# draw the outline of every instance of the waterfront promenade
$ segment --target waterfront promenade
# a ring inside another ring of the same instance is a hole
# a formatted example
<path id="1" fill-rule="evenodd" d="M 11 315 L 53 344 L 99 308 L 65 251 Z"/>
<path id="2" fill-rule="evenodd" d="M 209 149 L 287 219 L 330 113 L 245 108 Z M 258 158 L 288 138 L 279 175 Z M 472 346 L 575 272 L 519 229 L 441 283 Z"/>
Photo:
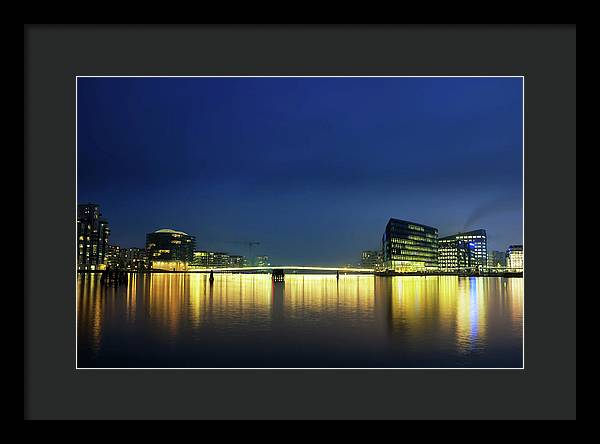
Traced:
<path id="1" fill-rule="evenodd" d="M 500 269 L 486 269 L 479 271 L 474 270 L 452 271 L 412 271 L 400 272 L 389 270 L 384 271 L 365 268 L 337 267 L 303 266 L 295 266 L 288 265 L 284 266 L 245 267 L 209 268 L 190 268 L 187 270 L 162 270 L 158 269 L 146 270 L 119 270 L 131 273 L 211 273 L 273 274 L 273 270 L 280 270 L 287 274 L 354 274 L 373 275 L 381 277 L 406 276 L 450 276 L 473 277 L 523 277 L 523 271 Z M 79 273 L 106 273 L 110 270 L 78 270 Z"/>

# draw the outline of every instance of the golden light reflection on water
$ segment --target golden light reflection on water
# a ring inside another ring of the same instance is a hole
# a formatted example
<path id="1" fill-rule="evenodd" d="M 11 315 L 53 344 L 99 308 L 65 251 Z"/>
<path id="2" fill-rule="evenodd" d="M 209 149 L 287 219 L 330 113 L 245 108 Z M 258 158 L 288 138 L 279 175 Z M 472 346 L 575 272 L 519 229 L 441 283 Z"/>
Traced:
<path id="1" fill-rule="evenodd" d="M 518 330 L 522 329 L 524 308 L 523 304 L 524 288 L 524 283 L 523 279 L 508 279 L 506 282 L 506 291 L 503 290 L 503 295 L 508 301 L 509 309 L 513 322 L 513 328 Z"/>
<path id="2" fill-rule="evenodd" d="M 182 327 L 198 329 L 204 325 L 221 328 L 232 327 L 253 322 L 263 326 L 269 321 L 271 302 L 271 278 L 267 275 L 216 275 L 214 284 L 210 285 L 206 274 L 153 274 L 147 277 L 150 281 L 147 299 L 149 303 L 147 309 L 148 317 L 160 326 L 163 326 L 171 337 L 178 335 Z"/>
<path id="3" fill-rule="evenodd" d="M 508 338 L 521 340 L 523 320 L 523 279 L 451 277 L 382 277 L 350 275 L 344 276 L 287 274 L 284 283 L 273 283 L 269 274 L 216 274 L 214 283 L 210 285 L 207 274 L 161 274 L 130 274 L 128 284 L 117 288 L 100 285 L 99 275 L 83 275 L 78 278 L 78 336 L 93 355 L 101 351 L 108 337 L 126 340 L 135 335 L 143 336 L 143 341 L 176 344 L 180 341 L 212 335 L 211 340 L 262 333 L 276 337 L 283 332 L 298 341 L 342 344 L 341 338 L 348 338 L 348 345 L 367 346 L 373 353 L 385 350 L 398 356 L 423 353 L 443 353 L 468 356 L 502 344 Z"/>
<path id="4" fill-rule="evenodd" d="M 134 324 L 136 316 L 137 298 L 137 287 L 138 277 L 135 273 L 130 276 L 131 281 L 127 288 L 127 321 Z"/>
<path id="5" fill-rule="evenodd" d="M 83 277 L 78 277 L 78 303 L 77 307 L 78 323 L 78 335 L 86 334 L 89 338 L 92 351 L 97 352 L 101 344 L 101 334 L 103 315 L 103 299 L 101 293 L 97 287 L 99 283 L 98 279 L 94 276 L 88 277 L 84 275 Z"/>
<path id="6" fill-rule="evenodd" d="M 366 317 L 372 314 L 374 307 L 374 297 L 373 276 L 343 276 L 338 280 L 335 275 L 290 275 L 286 277 L 284 288 L 284 301 L 285 313 L 291 316 L 303 316 L 307 314 L 314 316 L 330 312 L 350 312 L 361 313 Z"/>
<path id="7" fill-rule="evenodd" d="M 454 348 L 461 353 L 470 353 L 485 349 L 488 343 L 488 331 L 490 322 L 494 322 L 496 332 L 499 328 L 506 328 L 504 316 L 509 316 L 511 335 L 520 334 L 522 329 L 523 279 L 483 278 L 475 278 L 448 276 L 435 277 L 395 277 L 390 280 L 382 280 L 375 293 L 391 293 L 390 324 L 391 335 L 399 338 L 403 346 L 410 344 L 414 345 L 428 341 Z"/>

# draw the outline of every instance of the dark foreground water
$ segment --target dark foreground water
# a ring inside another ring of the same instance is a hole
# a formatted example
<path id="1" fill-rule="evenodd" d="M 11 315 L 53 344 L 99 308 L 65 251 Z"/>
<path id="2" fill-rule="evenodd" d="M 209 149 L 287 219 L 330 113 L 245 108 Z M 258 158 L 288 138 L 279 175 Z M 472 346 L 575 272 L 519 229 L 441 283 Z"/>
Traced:
<path id="1" fill-rule="evenodd" d="M 205 274 L 131 274 L 128 283 L 117 288 L 101 286 L 99 274 L 83 274 L 78 276 L 77 295 L 78 337 L 78 367 L 152 368 L 211 367 L 273 368 L 290 367 L 330 368 L 335 367 L 522 367 L 523 295 L 523 278 L 406 277 L 340 276 L 339 283 L 333 275 L 287 275 L 284 283 L 273 283 L 269 275 L 232 274 L 216 276 L 212 286 Z"/>

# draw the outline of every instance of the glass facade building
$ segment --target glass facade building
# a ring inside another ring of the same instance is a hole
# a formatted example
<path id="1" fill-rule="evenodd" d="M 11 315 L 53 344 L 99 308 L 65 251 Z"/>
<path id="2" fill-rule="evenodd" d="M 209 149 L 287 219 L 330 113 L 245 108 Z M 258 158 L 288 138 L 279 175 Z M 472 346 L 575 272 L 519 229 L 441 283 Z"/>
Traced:
<path id="1" fill-rule="evenodd" d="M 392 218 L 389 220 L 382 238 L 382 247 L 384 268 L 389 270 L 402 271 L 413 271 L 436 270 L 438 267 L 438 230 L 432 227 L 412 222 Z"/>
<path id="2" fill-rule="evenodd" d="M 78 251 L 77 260 L 77 266 L 79 270 L 96 270 L 105 268 L 106 264 L 106 257 L 108 250 L 108 243 L 110 231 L 107 221 L 101 217 L 101 213 L 97 204 L 88 203 L 78 205 L 77 224 Z"/>
<path id="3" fill-rule="evenodd" d="M 145 247 L 147 254 L 147 258 L 150 263 L 152 268 L 170 270 L 179 270 L 186 269 L 188 264 L 193 261 L 195 246 L 195 237 L 183 232 L 170 229 L 162 229 L 147 234 Z"/>
<path id="4" fill-rule="evenodd" d="M 446 271 L 450 272 L 462 270 L 472 267 L 475 263 L 474 244 L 450 236 L 438 239 L 438 266 L 441 271 Z"/>
<path id="5" fill-rule="evenodd" d="M 487 235 L 485 229 L 480 229 L 467 232 L 463 232 L 450 236 L 445 237 L 440 239 L 444 245 L 439 258 L 442 263 L 441 267 L 452 267 L 455 263 L 457 268 L 461 268 L 466 265 L 460 262 L 461 255 L 465 254 L 465 249 L 468 254 L 467 258 L 471 264 L 466 267 L 477 268 L 479 269 L 487 267 L 488 262 L 487 239 Z"/>
<path id="6" fill-rule="evenodd" d="M 457 239 L 469 243 L 473 248 L 473 265 L 480 267 L 486 267 L 488 258 L 487 243 L 487 237 L 486 230 L 482 229 L 456 234 Z"/>

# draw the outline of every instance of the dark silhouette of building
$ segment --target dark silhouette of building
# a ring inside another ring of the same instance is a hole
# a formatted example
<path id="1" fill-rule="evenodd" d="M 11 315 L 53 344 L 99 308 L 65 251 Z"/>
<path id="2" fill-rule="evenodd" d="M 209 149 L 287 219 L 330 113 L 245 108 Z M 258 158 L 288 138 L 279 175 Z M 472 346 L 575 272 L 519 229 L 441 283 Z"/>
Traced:
<path id="1" fill-rule="evenodd" d="M 107 267 L 114 268 L 122 268 L 121 247 L 117 245 L 109 244 L 107 247 L 106 256 L 105 260 L 106 260 Z"/>
<path id="2" fill-rule="evenodd" d="M 382 251 L 378 250 L 366 250 L 361 252 L 361 262 L 360 264 L 362 268 L 377 269 L 381 268 L 383 264 L 383 255 Z"/>
<path id="3" fill-rule="evenodd" d="M 385 268 L 389 270 L 402 271 L 416 271 L 433 270 L 437 269 L 438 253 L 438 230 L 432 227 L 412 222 L 391 218 L 386 227 L 382 240 L 383 260 Z"/>
<path id="4" fill-rule="evenodd" d="M 83 270 L 94 270 L 103 269 L 106 265 L 106 257 L 110 230 L 107 221 L 101 217 L 101 215 L 98 204 L 89 203 L 78 205 L 77 226 L 78 250 L 78 269 Z"/>
<path id="5" fill-rule="evenodd" d="M 263 267 L 265 267 L 270 266 L 269 257 L 270 256 L 263 255 L 261 256 L 257 256 L 256 259 L 256 266 Z"/>
<path id="6" fill-rule="evenodd" d="M 144 270 L 148 268 L 148 262 L 146 250 L 142 248 L 132 247 L 134 248 L 121 248 L 121 255 L 126 269 L 131 270 Z"/>
<path id="7" fill-rule="evenodd" d="M 235 268 L 240 268 L 245 266 L 246 264 L 246 259 L 244 256 L 238 255 L 230 255 L 229 258 L 229 266 Z"/>
<path id="8" fill-rule="evenodd" d="M 488 267 L 506 267 L 506 252 L 500 251 L 490 251 L 488 254 Z"/>
<path id="9" fill-rule="evenodd" d="M 173 270 L 177 271 L 181 270 L 185 270 L 192 261 L 194 257 L 195 243 L 195 237 L 183 232 L 170 229 L 160 229 L 146 235 L 146 250 L 151 267 L 155 269 Z"/>
<path id="10" fill-rule="evenodd" d="M 284 282 L 285 278 L 285 273 L 283 269 L 276 269 L 272 270 L 272 280 L 275 282 Z"/>
<path id="11" fill-rule="evenodd" d="M 142 248 L 123 248 L 117 245 L 109 245 L 106 262 L 108 267 L 115 269 L 119 269 L 131 271 L 142 271 L 148 269 L 150 265 L 148 263 L 146 250 Z"/>

